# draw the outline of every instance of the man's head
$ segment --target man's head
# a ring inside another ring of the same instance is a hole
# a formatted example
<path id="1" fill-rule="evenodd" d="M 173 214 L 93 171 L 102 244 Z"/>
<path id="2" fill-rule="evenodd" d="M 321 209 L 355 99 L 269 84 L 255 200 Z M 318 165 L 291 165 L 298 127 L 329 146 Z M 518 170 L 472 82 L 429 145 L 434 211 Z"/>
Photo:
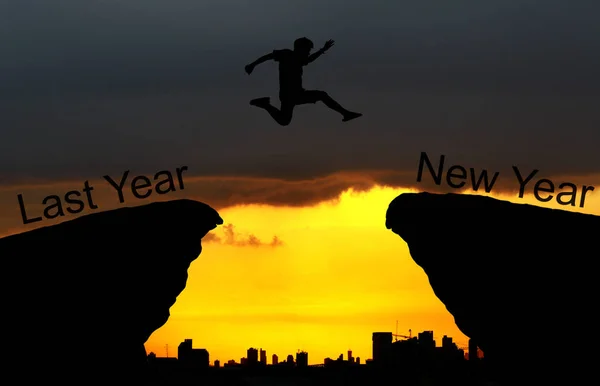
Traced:
<path id="1" fill-rule="evenodd" d="M 305 55 L 309 55 L 311 50 L 315 47 L 314 46 L 313 42 L 309 39 L 305 37 L 301 37 L 301 38 L 296 39 L 294 43 L 294 51 L 300 54 Z"/>

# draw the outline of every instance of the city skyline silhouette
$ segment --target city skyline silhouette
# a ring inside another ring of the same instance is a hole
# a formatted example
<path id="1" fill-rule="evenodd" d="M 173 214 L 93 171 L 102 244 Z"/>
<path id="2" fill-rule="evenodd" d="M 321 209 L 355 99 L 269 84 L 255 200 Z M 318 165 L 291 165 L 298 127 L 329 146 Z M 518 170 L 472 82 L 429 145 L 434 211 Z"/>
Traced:
<path id="1" fill-rule="evenodd" d="M 193 343 L 193 339 L 185 338 L 181 343 L 172 347 L 170 353 L 169 344 L 165 345 L 165 350 L 163 354 L 152 352 L 148 352 L 148 357 L 160 360 L 181 359 L 185 361 L 198 355 L 198 366 L 238 366 L 248 364 L 275 365 L 288 362 L 290 357 L 294 357 L 299 353 L 306 354 L 304 366 L 320 366 L 335 360 L 344 360 L 344 351 L 335 359 L 329 356 L 321 359 L 308 359 L 309 350 L 299 349 L 281 356 L 276 353 L 268 354 L 268 348 L 264 348 L 260 345 L 251 347 L 246 350 L 246 355 L 238 359 L 230 358 L 225 360 L 211 357 L 209 348 L 203 347 L 197 347 Z M 477 358 L 483 358 L 483 352 L 471 340 L 466 344 L 458 344 L 450 337 L 443 335 L 441 339 L 436 339 L 432 331 L 424 330 L 413 337 L 411 332 L 407 335 L 389 332 L 373 332 L 373 349 L 371 357 L 365 358 L 354 356 L 351 348 L 346 351 L 347 356 L 345 361 L 356 364 L 367 364 L 373 362 L 377 350 L 381 350 L 376 343 L 376 337 L 383 337 L 384 346 L 386 344 L 385 340 L 389 338 L 389 344 L 401 342 L 409 343 L 416 342 L 424 342 L 434 348 L 451 348 L 459 352 L 467 361 L 469 357 L 469 349 L 474 349 L 477 354 Z M 298 363 L 297 359 L 292 363 Z"/>
<path id="2" fill-rule="evenodd" d="M 443 336 L 441 342 L 435 341 L 433 331 L 423 331 L 413 336 L 408 336 L 386 332 L 373 332 L 372 337 L 372 357 L 366 360 L 355 356 L 351 349 L 336 356 L 326 358 L 318 364 L 310 364 L 310 352 L 301 350 L 285 355 L 269 354 L 268 349 L 253 347 L 248 348 L 245 355 L 238 360 L 232 359 L 225 361 L 212 358 L 208 349 L 196 347 L 192 339 L 185 339 L 177 346 L 177 357 L 161 357 L 152 352 L 148 354 L 148 363 L 155 376 L 161 378 L 166 382 L 184 378 L 190 381 L 206 382 L 206 375 L 229 377 L 236 374 L 243 376 L 269 376 L 282 382 L 291 376 L 301 379 L 311 375 L 314 381 L 327 378 L 328 374 L 336 375 L 352 374 L 353 381 L 346 381 L 346 384 L 360 384 L 368 380 L 373 382 L 392 371 L 403 371 L 405 381 L 424 379 L 428 378 L 437 382 L 456 382 L 460 379 L 462 384 L 478 384 L 485 379 L 485 357 L 474 341 L 469 340 L 469 350 L 479 354 L 473 357 L 455 344 L 451 337 Z M 363 379 L 357 382 L 357 378 Z"/>

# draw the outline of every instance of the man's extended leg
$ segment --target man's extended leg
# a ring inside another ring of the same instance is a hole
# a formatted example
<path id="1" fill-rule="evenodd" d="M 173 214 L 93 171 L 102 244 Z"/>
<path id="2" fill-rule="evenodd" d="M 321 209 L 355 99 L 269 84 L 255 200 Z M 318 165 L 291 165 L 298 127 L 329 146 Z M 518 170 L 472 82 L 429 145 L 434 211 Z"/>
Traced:
<path id="1" fill-rule="evenodd" d="M 348 110 L 343 107 L 325 92 L 320 90 L 306 90 L 302 92 L 297 101 L 297 104 L 314 103 L 318 101 L 323 102 L 326 106 L 335 111 L 341 114 L 344 118 L 341 120 L 345 122 L 362 116 L 362 113 L 353 112 Z"/>
<path id="2" fill-rule="evenodd" d="M 274 107 L 270 102 L 270 97 L 264 97 L 251 100 L 250 103 L 252 105 L 266 110 L 277 123 L 283 126 L 289 125 L 292 119 L 293 113 L 293 104 L 285 103 L 282 102 L 281 109 Z"/>

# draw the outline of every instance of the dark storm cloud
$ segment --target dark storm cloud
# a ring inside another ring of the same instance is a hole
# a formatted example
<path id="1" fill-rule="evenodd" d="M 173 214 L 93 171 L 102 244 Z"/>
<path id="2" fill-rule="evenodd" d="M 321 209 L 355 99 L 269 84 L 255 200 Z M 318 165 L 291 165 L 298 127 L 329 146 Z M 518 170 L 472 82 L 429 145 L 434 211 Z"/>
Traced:
<path id="1" fill-rule="evenodd" d="M 124 202 L 120 203 L 117 192 L 104 180 L 90 180 L 89 184 L 93 187 L 93 203 L 101 210 L 116 209 L 125 205 L 129 206 L 142 205 L 154 201 L 178 199 L 192 199 L 206 203 L 220 211 L 233 207 L 248 205 L 263 205 L 291 207 L 308 207 L 325 201 L 334 202 L 339 199 L 341 193 L 350 189 L 356 192 L 366 191 L 375 186 L 406 187 L 433 192 L 448 192 L 453 191 L 446 184 L 436 185 L 426 170 L 422 182 L 416 183 L 416 174 L 417 164 L 412 173 L 393 171 L 365 171 L 350 173 L 339 173 L 319 178 L 300 180 L 236 177 L 185 177 L 185 189 L 163 195 L 152 194 L 149 198 L 141 200 L 135 198 L 127 188 L 124 193 Z M 45 220 L 24 225 L 17 195 L 22 194 L 26 211 L 26 218 L 32 218 L 41 215 L 46 207 L 41 201 L 48 195 L 63 195 L 66 191 L 82 189 L 83 181 L 70 181 L 59 183 L 0 187 L 0 237 L 75 218 L 69 214 L 54 220 Z M 239 233 L 231 226 L 224 226 L 205 241 L 238 246 L 279 246 L 283 242 L 276 235 L 270 240 L 259 239 L 256 235 Z M 516 198 L 519 186 L 510 168 L 501 171 L 491 193 L 510 193 Z M 553 180 L 557 185 L 566 181 L 577 184 L 579 193 L 583 185 L 594 185 L 600 188 L 600 174 L 577 178 L 561 176 Z M 598 211 L 600 208 L 597 194 L 592 192 L 587 199 L 585 210 Z M 531 195 L 533 182 L 527 185 L 525 194 Z M 91 213 L 95 211 L 87 207 L 80 215 Z M 540 172 L 535 178 L 549 177 L 546 173 Z M 527 174 L 532 170 L 522 169 L 522 172 Z M 467 186 L 465 191 L 472 191 Z M 479 192 L 483 192 L 483 185 Z M 481 170 L 477 170 L 478 176 Z"/>
<path id="2" fill-rule="evenodd" d="M 513 163 L 539 169 L 550 175 L 580 175 L 599 171 L 600 83 L 600 27 L 596 17 L 600 6 L 590 1 L 394 1 L 252 1 L 203 0 L 56 1 L 11 0 L 0 5 L 0 85 L 0 185 L 18 181 L 93 178 L 130 169 L 148 173 L 185 164 L 197 174 L 217 176 L 246 176 L 309 180 L 342 170 L 396 170 L 413 175 L 419 151 L 447 155 L 458 162 L 482 168 L 509 168 Z M 306 88 L 324 88 L 345 105 L 365 113 L 365 117 L 346 125 L 321 105 L 299 107 L 290 127 L 278 128 L 265 113 L 248 107 L 248 99 L 264 95 L 276 96 L 276 66 L 267 63 L 249 77 L 243 71 L 244 64 L 273 49 L 289 46 L 295 37 L 307 35 L 318 45 L 330 37 L 338 41 L 334 49 L 305 71 Z"/>

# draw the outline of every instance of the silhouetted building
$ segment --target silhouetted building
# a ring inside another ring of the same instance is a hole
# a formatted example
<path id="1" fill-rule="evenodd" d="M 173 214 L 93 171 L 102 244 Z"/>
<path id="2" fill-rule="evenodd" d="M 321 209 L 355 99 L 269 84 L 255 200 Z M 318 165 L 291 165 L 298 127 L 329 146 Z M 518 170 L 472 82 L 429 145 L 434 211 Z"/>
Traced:
<path id="1" fill-rule="evenodd" d="M 278 363 L 278 356 L 275 354 L 273 354 L 272 357 L 272 363 L 273 365 L 277 365 Z"/>
<path id="2" fill-rule="evenodd" d="M 184 364 L 202 367 L 209 367 L 210 363 L 208 350 L 204 349 L 194 349 L 192 346 L 192 339 L 186 339 L 178 345 L 178 361 Z"/>
<path id="3" fill-rule="evenodd" d="M 293 355 L 289 354 L 287 357 L 287 358 L 286 362 L 289 363 L 293 364 L 294 363 L 294 359 Z"/>
<path id="4" fill-rule="evenodd" d="M 157 357 L 155 353 L 154 352 L 150 352 L 147 356 L 148 364 L 155 365 L 175 364 L 179 363 L 178 362 L 177 358 L 173 357 Z"/>
<path id="5" fill-rule="evenodd" d="M 470 361 L 474 361 L 478 359 L 478 354 L 477 356 L 478 351 L 478 347 L 477 344 L 474 339 L 469 339 L 468 346 L 468 356 Z"/>
<path id="6" fill-rule="evenodd" d="M 308 353 L 303 351 L 301 351 L 296 354 L 296 365 L 299 367 L 307 367 L 308 365 Z"/>
<path id="7" fill-rule="evenodd" d="M 433 337 L 433 331 L 424 331 L 419 333 L 418 334 L 418 338 L 419 346 L 423 348 L 428 348 L 432 349 L 436 347 L 436 343 Z"/>
<path id="8" fill-rule="evenodd" d="M 407 373 L 424 371 L 427 372 L 435 372 L 440 371 L 443 373 L 460 361 L 464 361 L 464 352 L 456 346 L 451 337 L 445 336 L 442 339 L 442 347 L 436 347 L 433 331 L 423 331 L 415 337 L 410 337 L 406 339 L 397 341 L 392 343 L 392 358 L 389 362 L 385 362 L 385 366 L 392 366 L 395 368 L 404 368 Z"/>
<path id="9" fill-rule="evenodd" d="M 263 365 L 267 365 L 267 358 L 266 351 L 262 349 L 260 349 L 260 363 Z"/>
<path id="10" fill-rule="evenodd" d="M 452 338 L 445 335 L 444 335 L 442 339 L 442 348 L 449 349 L 451 349 L 455 347 L 453 343 L 453 342 Z"/>
<path id="11" fill-rule="evenodd" d="M 349 359 L 344 360 L 344 353 L 339 354 L 336 359 L 329 358 L 325 358 L 323 365 L 323 367 L 328 368 L 337 369 L 341 369 L 354 366 L 360 363 L 360 358 L 358 357 L 354 358 L 350 349 L 347 354 Z"/>
<path id="12" fill-rule="evenodd" d="M 386 363 L 390 361 L 392 356 L 392 344 L 393 336 L 391 332 L 374 332 L 372 336 L 373 346 L 372 345 L 373 353 L 373 359 L 372 357 L 374 363 Z"/>
<path id="13" fill-rule="evenodd" d="M 254 365 L 258 364 L 258 350 L 254 348 L 249 348 L 247 351 L 247 360 L 246 364 L 249 365 Z"/>
<path id="14" fill-rule="evenodd" d="M 220 362 L 219 360 L 215 360 L 214 363 L 214 367 L 216 368 L 220 368 Z"/>

